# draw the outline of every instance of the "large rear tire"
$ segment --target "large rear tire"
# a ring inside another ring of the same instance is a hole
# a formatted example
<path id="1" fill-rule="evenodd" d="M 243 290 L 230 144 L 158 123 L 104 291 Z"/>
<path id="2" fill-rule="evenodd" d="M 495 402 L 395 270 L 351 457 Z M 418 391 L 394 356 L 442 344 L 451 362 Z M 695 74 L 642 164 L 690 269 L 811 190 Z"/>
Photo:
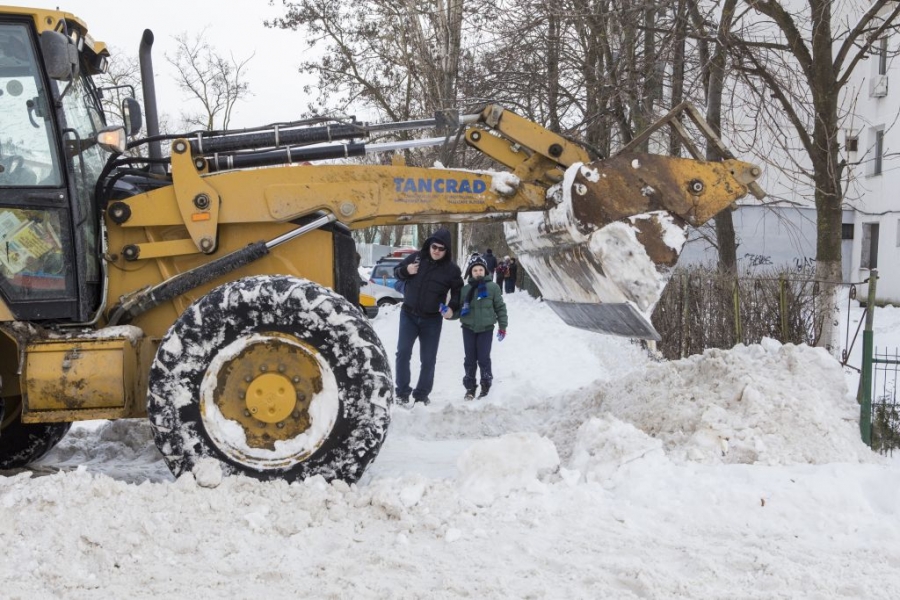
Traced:
<path id="1" fill-rule="evenodd" d="M 285 276 L 255 276 L 222 285 L 197 301 L 178 318 L 162 340 L 150 371 L 148 411 L 156 443 L 175 476 L 191 470 L 205 457 L 219 461 L 225 474 L 243 474 L 263 480 L 277 479 L 298 480 L 315 475 L 352 482 L 357 481 L 380 448 L 389 425 L 392 382 L 388 358 L 377 335 L 363 315 L 345 298 L 313 282 Z"/>
<path id="2" fill-rule="evenodd" d="M 21 397 L 5 398 L 2 423 L 0 427 L 0 468 L 3 470 L 24 467 L 44 456 L 58 444 L 71 427 L 71 423 L 44 423 L 26 424 L 21 422 L 21 412 L 22 408 Z"/>

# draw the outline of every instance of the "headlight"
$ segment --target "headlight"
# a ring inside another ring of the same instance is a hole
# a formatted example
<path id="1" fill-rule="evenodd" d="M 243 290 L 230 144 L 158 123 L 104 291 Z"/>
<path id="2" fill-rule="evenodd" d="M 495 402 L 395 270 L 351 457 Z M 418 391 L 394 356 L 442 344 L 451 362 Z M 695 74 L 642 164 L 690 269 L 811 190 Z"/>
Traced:
<path id="1" fill-rule="evenodd" d="M 112 126 L 102 129 L 97 136 L 97 141 L 100 146 L 107 151 L 121 154 L 125 152 L 126 148 L 126 136 L 124 126 Z"/>

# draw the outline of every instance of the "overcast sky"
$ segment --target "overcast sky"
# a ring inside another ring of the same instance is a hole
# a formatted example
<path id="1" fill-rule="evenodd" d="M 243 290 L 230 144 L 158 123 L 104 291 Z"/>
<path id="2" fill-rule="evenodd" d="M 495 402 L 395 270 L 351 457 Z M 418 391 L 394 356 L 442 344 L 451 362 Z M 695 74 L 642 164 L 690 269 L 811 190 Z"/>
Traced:
<path id="1" fill-rule="evenodd" d="M 85 0 L 53 1 L 32 0 L 11 3 L 17 5 L 59 9 L 74 14 L 87 23 L 91 36 L 109 45 L 112 52 L 136 56 L 144 28 L 153 31 L 155 38 L 153 52 L 159 110 L 177 120 L 186 97 L 176 87 L 172 78 L 172 70 L 165 59 L 165 54 L 175 55 L 174 36 L 186 32 L 191 37 L 206 28 L 206 39 L 222 55 L 232 54 L 240 61 L 255 53 L 247 68 L 247 76 L 253 96 L 235 106 L 231 127 L 244 127 L 299 118 L 308 101 L 302 89 L 304 82 L 296 71 L 307 50 L 302 33 L 264 27 L 263 21 L 283 14 L 282 3 L 271 6 L 268 0 L 243 0 L 239 3 L 227 3 L 220 0 L 153 0 L 149 2 L 136 2 L 125 0 Z"/>

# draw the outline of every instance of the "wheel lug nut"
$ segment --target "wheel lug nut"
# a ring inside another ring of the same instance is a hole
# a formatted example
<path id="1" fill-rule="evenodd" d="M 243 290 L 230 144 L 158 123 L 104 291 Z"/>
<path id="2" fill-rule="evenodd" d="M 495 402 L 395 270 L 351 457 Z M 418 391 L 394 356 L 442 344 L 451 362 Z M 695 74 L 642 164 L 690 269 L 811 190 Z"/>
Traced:
<path id="1" fill-rule="evenodd" d="M 307 398 L 306 397 L 305 393 L 302 392 L 298 392 L 297 394 L 297 398 L 299 401 L 303 401 Z"/>
<path id="2" fill-rule="evenodd" d="M 292 379 L 293 383 L 299 383 L 300 381 L 300 377 L 298 376 L 294 376 Z"/>
<path id="3" fill-rule="evenodd" d="M 282 422 L 278 422 L 276 425 L 276 427 L 280 429 L 284 428 L 285 424 Z"/>
<path id="4" fill-rule="evenodd" d="M 239 395 L 239 399 L 244 400 L 246 398 L 246 394 L 243 392 L 242 391 Z"/>
<path id="5" fill-rule="evenodd" d="M 283 365 L 279 365 L 278 367 L 278 371 L 279 373 L 283 373 L 286 371 L 286 367 Z"/>
<path id="6" fill-rule="evenodd" d="M 299 411 L 295 411 L 292 413 L 292 417 L 296 419 L 299 419 L 300 417 L 300 413 Z"/>
<path id="7" fill-rule="evenodd" d="M 252 382 L 253 379 L 252 376 L 248 375 L 246 377 L 245 375 L 244 381 L 248 383 Z"/>
<path id="8" fill-rule="evenodd" d="M 267 365 L 261 365 L 260 367 L 260 371 L 262 372 L 266 372 L 268 369 Z"/>
<path id="9" fill-rule="evenodd" d="M 245 417 L 247 417 L 251 416 L 251 415 L 250 411 L 245 409 L 243 412 Z"/>

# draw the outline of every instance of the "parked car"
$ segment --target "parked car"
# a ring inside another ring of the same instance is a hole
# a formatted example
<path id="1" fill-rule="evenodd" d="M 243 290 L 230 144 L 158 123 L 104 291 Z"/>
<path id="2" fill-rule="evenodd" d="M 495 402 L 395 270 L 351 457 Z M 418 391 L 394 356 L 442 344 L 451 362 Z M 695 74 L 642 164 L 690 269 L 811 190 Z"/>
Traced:
<path id="1" fill-rule="evenodd" d="M 360 292 L 373 296 L 376 300 L 378 307 L 401 303 L 403 299 L 403 294 L 399 292 L 394 288 L 369 281 L 361 283 Z"/>
<path id="2" fill-rule="evenodd" d="M 373 268 L 369 276 L 368 282 L 388 287 L 393 289 L 397 280 L 394 275 L 394 268 L 402 262 L 404 258 L 388 258 L 387 257 L 379 260 Z M 402 294 L 399 296 L 402 298 Z"/>
<path id="3" fill-rule="evenodd" d="M 374 296 L 370 294 L 366 293 L 361 290 L 359 296 L 360 310 L 370 319 L 374 319 L 378 314 L 379 310 L 379 306 Z"/>

